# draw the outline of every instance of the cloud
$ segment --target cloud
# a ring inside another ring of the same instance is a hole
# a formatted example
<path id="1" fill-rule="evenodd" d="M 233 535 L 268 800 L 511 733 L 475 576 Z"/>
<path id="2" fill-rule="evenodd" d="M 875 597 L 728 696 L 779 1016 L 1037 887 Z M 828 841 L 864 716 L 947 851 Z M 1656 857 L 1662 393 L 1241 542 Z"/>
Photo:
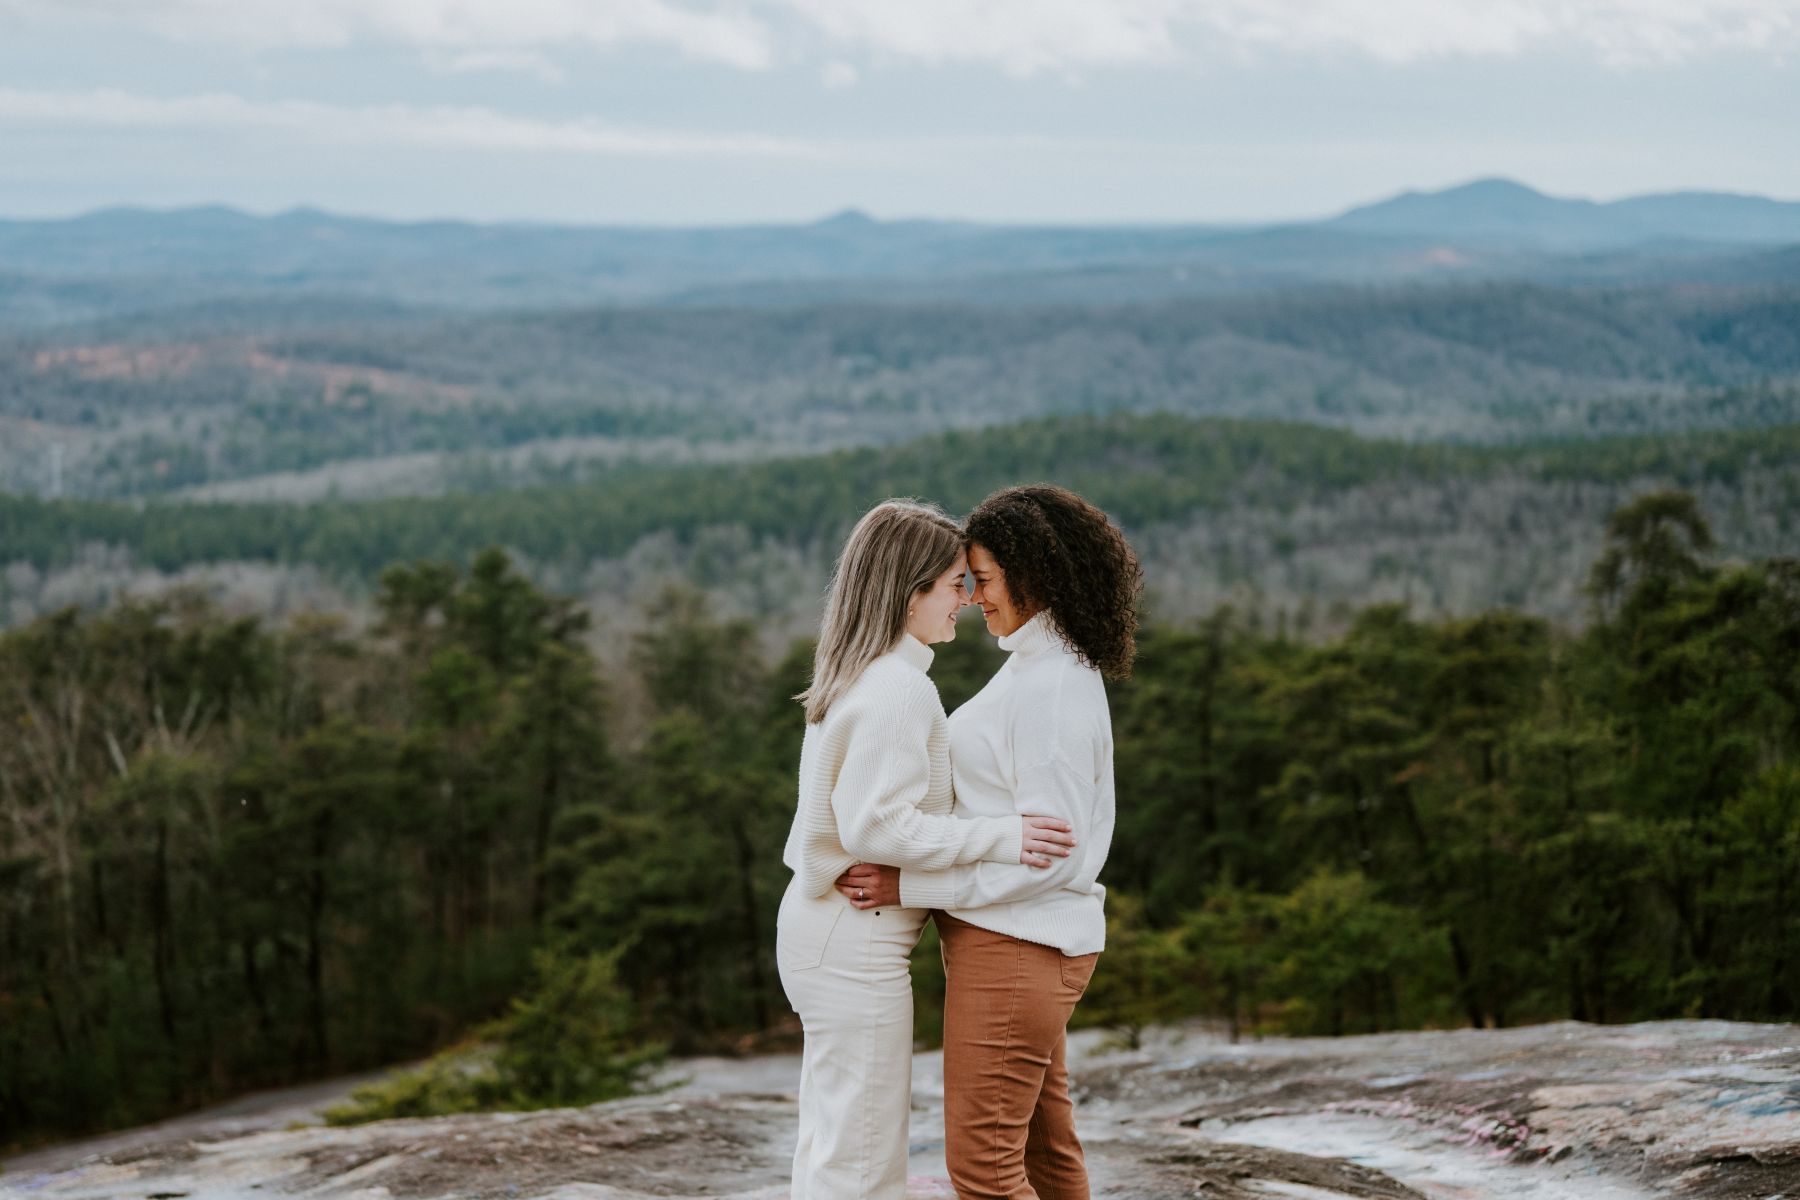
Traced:
<path id="1" fill-rule="evenodd" d="M 1042 71 L 1172 60 L 1178 54 L 1178 20 L 1183 4 L 1164 0 L 908 0 L 773 0 L 772 8 L 783 10 L 832 44 L 890 58 L 933 64 L 963 62 L 994 65 L 1014 75 L 1031 75 Z"/>
<path id="2" fill-rule="evenodd" d="M 111 89 L 76 92 L 40 91 L 0 88 L 0 127 L 114 130 L 226 131 L 241 130 L 276 133 L 323 142 L 638 157 L 736 156 L 796 159 L 825 157 L 830 151 L 821 144 L 772 137 L 634 129 L 594 120 L 550 121 L 516 117 L 477 107 L 387 105 L 346 106 L 296 100 L 260 102 L 221 92 L 164 99 Z"/>
<path id="3" fill-rule="evenodd" d="M 1588 53 L 1613 66 L 1669 62 L 1726 50 L 1790 52 L 1800 41 L 1800 0 L 1378 0 L 1291 0 L 1270 4 L 1246 0 L 1212 0 L 1185 6 L 1208 34 L 1237 49 L 1310 53 L 1354 52 L 1392 63 L 1456 57 L 1509 57 L 1532 51 Z"/>
<path id="4" fill-rule="evenodd" d="M 906 0 L 771 0 L 763 7 L 786 10 L 837 47 L 916 61 L 991 63 L 1015 74 L 1194 59 L 1210 52 L 1276 54 L 1355 54 L 1393 63 L 1452 57 L 1508 57 L 1535 50 L 1586 52 L 1612 64 L 1670 61 L 1721 50 L 1791 51 L 1800 45 L 1800 0 L 1229 0 Z"/>
<path id="5" fill-rule="evenodd" d="M 859 81 L 859 73 L 855 67 L 840 60 L 834 60 L 826 65 L 821 72 L 821 82 L 828 90 L 842 90 L 853 86 Z"/>
<path id="6" fill-rule="evenodd" d="M 660 0 L 377 0 L 0 0 L 0 9 L 47 26 L 67 28 L 73 20 L 104 26 L 147 29 L 175 40 L 224 42 L 259 48 L 339 48 L 359 43 L 390 44 L 426 51 L 468 51 L 483 54 L 582 47 L 608 49 L 645 45 L 668 47 L 689 58 L 745 69 L 761 69 L 773 63 L 773 47 L 768 26 L 734 3 L 717 4 L 710 9 Z"/>
<path id="7" fill-rule="evenodd" d="M 429 69 L 450 74 L 499 71 L 518 72 L 533 75 L 547 83 L 563 83 L 568 73 L 545 54 L 531 50 L 465 51 L 431 51 L 425 52 L 424 60 Z"/>
<path id="8" fill-rule="evenodd" d="M 857 56 L 906 62 L 990 66 L 1018 76 L 1194 61 L 1210 55 L 1354 55 L 1395 63 L 1462 57 L 1508 57 L 1539 51 L 1585 54 L 1611 65 L 1669 63 L 1722 51 L 1756 51 L 1786 55 L 1800 47 L 1800 0 L 504 0 L 36 0 L 0 0 L 0 16 L 66 30 L 70 23 L 151 30 L 174 39 L 228 41 L 249 46 L 331 48 L 366 43 L 400 46 L 487 68 L 542 70 L 543 56 L 581 50 L 668 49 L 691 59 L 750 71 L 803 62 L 845 63 Z"/>

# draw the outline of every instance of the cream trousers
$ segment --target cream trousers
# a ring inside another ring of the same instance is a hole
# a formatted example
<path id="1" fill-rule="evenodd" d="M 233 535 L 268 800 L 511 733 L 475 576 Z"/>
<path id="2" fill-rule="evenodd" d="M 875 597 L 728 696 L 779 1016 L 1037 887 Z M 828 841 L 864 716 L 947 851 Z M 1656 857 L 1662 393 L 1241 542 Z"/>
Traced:
<path id="1" fill-rule="evenodd" d="M 791 883 L 777 914 L 777 960 L 784 989 L 804 1028 L 804 1042 L 799 1097 L 799 1132 L 793 1165 L 792 1200 L 902 1200 L 905 1191 L 909 1132 L 913 1005 L 908 959 L 929 913 L 924 910 L 889 908 L 858 911 L 834 890 L 823 897 L 804 898 Z"/>

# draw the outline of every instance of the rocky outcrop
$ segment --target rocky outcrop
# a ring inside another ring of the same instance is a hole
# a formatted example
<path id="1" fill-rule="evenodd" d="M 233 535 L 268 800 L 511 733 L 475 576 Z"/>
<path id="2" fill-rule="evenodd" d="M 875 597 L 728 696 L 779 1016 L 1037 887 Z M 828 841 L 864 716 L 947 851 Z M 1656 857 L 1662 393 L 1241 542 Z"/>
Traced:
<path id="1" fill-rule="evenodd" d="M 1800 1195 L 1800 1027 L 1670 1021 L 1618 1028 L 1567 1023 L 1510 1030 L 1422 1032 L 1339 1039 L 1275 1039 L 1232 1045 L 1200 1027 L 1158 1031 L 1137 1052 L 1110 1051 L 1099 1033 L 1078 1034 L 1073 1067 L 1096 1196 L 1127 1200 L 1182 1196 L 1245 1200 L 1274 1196 L 1376 1200 L 1629 1200 L 1668 1194 L 1727 1200 Z M 795 1055 L 748 1058 L 692 1060 L 674 1066 L 657 1094 L 580 1109 L 387 1121 L 345 1129 L 305 1123 L 306 1116 L 348 1089 L 313 1088 L 90 1143 L 37 1152 L 8 1162 L 0 1195 L 74 1199 L 234 1200 L 289 1195 L 368 1200 L 432 1200 L 449 1197 L 586 1200 L 698 1197 L 780 1200 L 794 1129 Z M 950 1200 L 942 1159 L 941 1077 L 935 1055 L 921 1054 L 915 1064 L 911 1200 Z"/>

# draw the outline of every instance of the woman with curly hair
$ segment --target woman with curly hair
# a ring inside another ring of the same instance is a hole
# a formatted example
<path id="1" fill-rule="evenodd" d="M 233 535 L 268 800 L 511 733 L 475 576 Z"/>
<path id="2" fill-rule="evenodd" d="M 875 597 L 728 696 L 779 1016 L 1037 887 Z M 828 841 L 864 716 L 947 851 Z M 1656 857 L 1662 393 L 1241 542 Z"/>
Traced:
<path id="1" fill-rule="evenodd" d="M 1131 547 L 1101 511 L 1067 489 L 1036 484 L 999 491 L 980 504 L 965 522 L 968 563 L 988 628 L 1011 655 L 989 683 L 948 720 L 957 816 L 972 817 L 1015 814 L 1026 796 L 1034 811 L 1062 817 L 1073 827 L 1075 849 L 1043 871 L 988 861 L 931 870 L 861 865 L 838 877 L 838 888 L 859 908 L 893 903 L 935 910 L 947 976 L 944 1030 L 946 1159 L 959 1198 L 1086 1200 L 1089 1191 L 1081 1145 L 1075 1131 L 1065 1063 L 1065 1028 L 1105 942 L 1104 889 L 1098 882 L 1114 826 L 1113 743 L 1103 677 L 1124 678 L 1131 669 L 1142 573 Z"/>

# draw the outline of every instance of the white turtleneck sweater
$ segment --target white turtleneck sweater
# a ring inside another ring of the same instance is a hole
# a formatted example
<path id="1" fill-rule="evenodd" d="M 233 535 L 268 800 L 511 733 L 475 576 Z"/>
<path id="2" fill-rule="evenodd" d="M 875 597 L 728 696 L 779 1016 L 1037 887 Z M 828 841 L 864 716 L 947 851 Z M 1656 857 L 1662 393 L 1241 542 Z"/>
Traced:
<path id="1" fill-rule="evenodd" d="M 983 814 L 980 820 L 963 820 L 951 815 L 953 803 L 948 730 L 941 699 L 926 671 L 935 656 L 931 648 L 905 633 L 893 649 L 871 663 L 830 707 L 822 721 L 807 725 L 802 744 L 797 811 L 782 857 L 805 897 L 825 896 L 841 873 L 860 862 L 929 869 L 976 862 L 1019 863 L 1023 824 L 1017 812 Z"/>
<path id="2" fill-rule="evenodd" d="M 1096 880 L 1107 856 L 1115 820 L 1112 731 L 1102 676 L 1069 649 L 1047 613 L 1039 613 L 998 642 L 1011 656 L 986 686 L 949 719 L 956 815 L 976 819 L 1024 812 L 1069 820 L 1078 845 L 1046 870 L 992 860 L 938 869 L 901 869 L 900 892 L 903 906 L 942 909 L 974 925 L 1074 955 L 1100 951 L 1105 942 L 1104 889 Z"/>

